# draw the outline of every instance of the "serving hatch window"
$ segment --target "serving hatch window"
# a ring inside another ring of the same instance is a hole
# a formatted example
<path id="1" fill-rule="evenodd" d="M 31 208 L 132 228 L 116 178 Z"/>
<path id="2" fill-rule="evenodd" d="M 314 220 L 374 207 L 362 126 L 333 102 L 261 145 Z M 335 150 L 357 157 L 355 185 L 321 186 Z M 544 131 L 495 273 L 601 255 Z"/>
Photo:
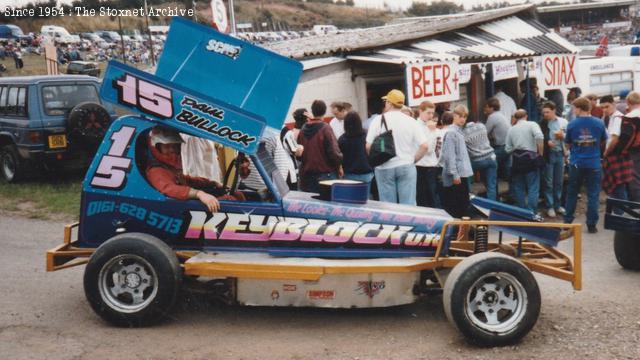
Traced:
<path id="1" fill-rule="evenodd" d="M 97 91 L 94 85 L 90 84 L 80 84 L 76 85 L 58 85 L 44 86 L 42 89 L 42 96 L 44 108 L 47 115 L 64 115 L 74 107 L 79 104 L 85 102 L 93 102 L 100 103 Z"/>

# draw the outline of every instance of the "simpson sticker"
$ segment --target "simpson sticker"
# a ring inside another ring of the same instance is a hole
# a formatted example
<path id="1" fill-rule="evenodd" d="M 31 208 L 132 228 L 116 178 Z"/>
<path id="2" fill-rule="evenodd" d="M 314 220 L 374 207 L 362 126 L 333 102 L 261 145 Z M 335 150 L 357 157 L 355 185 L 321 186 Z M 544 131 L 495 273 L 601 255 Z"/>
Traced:
<path id="1" fill-rule="evenodd" d="M 308 292 L 307 290 L 307 295 L 308 299 L 313 300 L 334 300 L 335 298 L 335 290 L 309 290 Z"/>

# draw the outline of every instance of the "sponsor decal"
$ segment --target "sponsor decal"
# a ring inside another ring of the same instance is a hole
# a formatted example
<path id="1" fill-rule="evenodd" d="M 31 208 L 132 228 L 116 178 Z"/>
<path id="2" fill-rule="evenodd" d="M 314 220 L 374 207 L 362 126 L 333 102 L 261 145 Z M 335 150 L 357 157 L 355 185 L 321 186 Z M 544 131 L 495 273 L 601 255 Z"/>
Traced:
<path id="1" fill-rule="evenodd" d="M 283 284 L 283 291 L 288 292 L 292 292 L 297 290 L 297 286 L 294 284 Z"/>
<path id="2" fill-rule="evenodd" d="M 294 246 L 307 245 L 338 247 L 354 247 L 371 246 L 389 248 L 406 248 L 433 247 L 437 246 L 441 235 L 436 232 L 432 233 L 412 232 L 413 226 L 342 221 L 329 223 L 325 220 L 232 213 L 210 213 L 192 210 L 188 212 L 187 219 L 188 224 L 184 237 L 188 239 L 264 242 L 268 242 L 272 245 Z"/>
<path id="3" fill-rule="evenodd" d="M 277 301 L 279 299 L 280 295 L 278 291 L 277 290 L 273 290 L 271 293 L 271 297 L 273 301 Z"/>
<path id="4" fill-rule="evenodd" d="M 358 281 L 358 287 L 356 288 L 356 292 L 361 295 L 365 295 L 372 298 L 385 288 L 385 280 L 381 281 Z"/>
<path id="5" fill-rule="evenodd" d="M 236 46 L 212 39 L 210 39 L 206 47 L 207 50 L 216 53 L 229 57 L 234 60 L 236 60 L 240 54 L 242 48 L 240 46 Z"/>
<path id="6" fill-rule="evenodd" d="M 335 299 L 335 290 L 310 290 L 308 291 L 307 292 L 307 297 L 311 300 L 331 300 Z"/>
<path id="7" fill-rule="evenodd" d="M 101 96 L 105 101 L 118 104 L 138 113 L 176 128 L 176 130 L 194 134 L 247 153 L 252 154 L 257 150 L 258 140 L 265 127 L 265 120 L 258 115 L 245 112 L 241 109 L 228 104 L 183 90 L 178 84 L 168 83 L 163 79 L 111 61 L 106 71 L 101 92 Z M 224 47 L 222 52 L 226 52 L 228 48 Z M 119 162 L 117 167 L 124 167 Z"/>

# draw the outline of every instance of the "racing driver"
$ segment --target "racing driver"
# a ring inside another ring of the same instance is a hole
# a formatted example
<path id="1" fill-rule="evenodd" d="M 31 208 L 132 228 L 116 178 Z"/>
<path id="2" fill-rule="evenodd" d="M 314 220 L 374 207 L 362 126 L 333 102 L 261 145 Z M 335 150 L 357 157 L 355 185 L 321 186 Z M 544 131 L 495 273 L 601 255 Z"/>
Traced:
<path id="1" fill-rule="evenodd" d="M 147 179 L 156 189 L 167 196 L 180 200 L 198 199 L 212 212 L 218 212 L 220 205 L 218 199 L 210 193 L 221 194 L 220 199 L 225 200 L 244 200 L 243 194 L 239 192 L 232 194 L 225 194 L 228 190 L 218 182 L 199 177 L 191 177 L 182 173 L 181 145 L 183 141 L 178 132 L 166 128 L 154 127 L 149 134 L 149 142 L 150 156 L 146 170 Z"/>

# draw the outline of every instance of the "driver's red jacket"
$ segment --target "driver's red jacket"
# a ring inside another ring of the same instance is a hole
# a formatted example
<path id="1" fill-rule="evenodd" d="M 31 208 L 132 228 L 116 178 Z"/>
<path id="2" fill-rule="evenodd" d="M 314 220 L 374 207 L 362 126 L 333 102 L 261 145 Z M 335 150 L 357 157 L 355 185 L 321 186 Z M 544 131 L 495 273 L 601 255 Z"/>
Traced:
<path id="1" fill-rule="evenodd" d="M 192 177 L 182 174 L 181 170 L 165 165 L 150 166 L 146 170 L 146 175 L 149 182 L 159 191 L 167 196 L 180 200 L 189 200 L 189 188 L 201 189 L 214 186 L 213 182 L 201 177 Z M 232 195 L 226 195 L 218 197 L 218 199 L 225 200 L 237 200 L 244 201 L 244 194 L 237 192 Z"/>

